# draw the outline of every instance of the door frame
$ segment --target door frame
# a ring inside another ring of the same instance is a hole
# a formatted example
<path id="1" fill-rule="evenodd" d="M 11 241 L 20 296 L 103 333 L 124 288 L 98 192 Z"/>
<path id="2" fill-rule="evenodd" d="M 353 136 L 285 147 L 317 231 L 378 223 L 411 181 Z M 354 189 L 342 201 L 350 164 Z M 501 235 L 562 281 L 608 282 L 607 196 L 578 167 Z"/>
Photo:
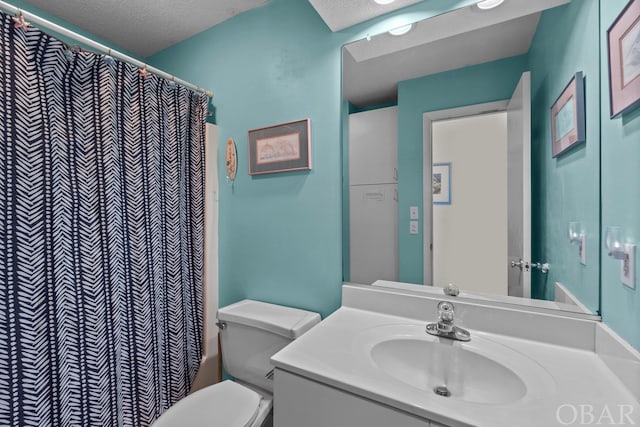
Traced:
<path id="1" fill-rule="evenodd" d="M 433 255 L 432 251 L 433 237 L 433 210 L 432 197 L 430 197 L 430 192 L 424 191 L 432 186 L 431 179 L 432 152 L 433 137 L 432 134 L 432 124 L 436 121 L 488 114 L 506 111 L 510 99 L 471 105 L 449 109 L 437 110 L 423 113 L 423 226 L 423 284 L 433 286 Z"/>
<path id="2" fill-rule="evenodd" d="M 508 185 L 508 249 L 508 295 L 527 298 L 531 298 L 531 212 L 531 93 L 531 75 L 528 71 L 523 73 L 513 93 L 507 108 L 507 131 L 508 161 L 507 179 Z M 520 271 L 518 275 L 513 263 L 520 263 Z M 519 149 L 514 157 L 511 150 L 515 145 Z M 511 203 L 517 198 L 520 203 Z M 511 211 L 517 207 L 517 211 Z M 513 144 L 514 139 L 518 142 Z"/>

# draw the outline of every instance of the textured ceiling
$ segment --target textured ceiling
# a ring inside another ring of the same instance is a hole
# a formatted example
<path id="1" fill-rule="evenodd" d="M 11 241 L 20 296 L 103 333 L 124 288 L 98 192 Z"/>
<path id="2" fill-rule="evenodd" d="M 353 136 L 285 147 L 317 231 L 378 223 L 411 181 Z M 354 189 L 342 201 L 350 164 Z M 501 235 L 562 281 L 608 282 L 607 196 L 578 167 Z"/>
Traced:
<path id="1" fill-rule="evenodd" d="M 225 20 L 255 7 L 265 4 L 269 0 L 93 0 L 26 0 L 26 2 L 129 51 L 143 57 L 147 57 L 172 45 L 188 38 Z"/>
<path id="2" fill-rule="evenodd" d="M 28 3 L 142 57 L 147 57 L 245 11 L 266 4 L 269 0 L 58 0 L 24 0 Z M 380 5 L 371 0 L 295 0 L 309 1 L 322 18 L 334 32 L 422 1 L 418 0 L 397 0 L 387 5 Z M 424 26 L 428 41 L 435 41 L 496 23 L 486 19 L 470 6 L 467 10 L 467 15 L 455 22 L 442 21 L 440 26 L 435 25 L 441 17 L 436 17 L 431 28 Z M 407 35 L 379 43 L 380 39 L 368 45 L 353 45 L 351 53 L 358 62 L 395 51 L 425 44 L 425 35 L 412 31 Z M 537 12 L 554 3 L 562 3 L 570 0 L 508 0 L 494 12 L 507 16 L 509 11 L 517 10 L 520 16 Z"/>
<path id="3" fill-rule="evenodd" d="M 392 4 L 380 5 L 371 0 L 308 0 L 332 31 L 338 31 L 357 24 L 422 1 L 423 0 L 395 0 Z"/>
<path id="4" fill-rule="evenodd" d="M 243 12 L 267 3 L 270 0 L 78 0 L 24 0 L 32 5 L 142 57 L 147 57 Z M 337 31 L 416 3 L 423 0 L 396 0 L 388 5 L 380 5 L 371 0 L 308 0 L 331 29 Z"/>

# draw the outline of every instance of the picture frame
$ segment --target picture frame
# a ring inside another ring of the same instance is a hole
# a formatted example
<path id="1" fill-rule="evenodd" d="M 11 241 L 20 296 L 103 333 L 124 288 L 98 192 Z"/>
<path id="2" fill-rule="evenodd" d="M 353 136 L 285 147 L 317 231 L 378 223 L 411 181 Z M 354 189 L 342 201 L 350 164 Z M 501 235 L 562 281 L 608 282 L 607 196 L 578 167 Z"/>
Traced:
<path id="1" fill-rule="evenodd" d="M 621 12 L 607 31 L 610 101 L 610 118 L 615 118 L 640 105 L 640 0 L 631 0 Z"/>
<path id="2" fill-rule="evenodd" d="M 251 130 L 248 131 L 249 175 L 255 175 L 286 172 L 293 171 L 310 170 L 312 166 L 311 159 L 311 135 L 310 118 Z"/>
<path id="3" fill-rule="evenodd" d="M 567 85 L 551 107 L 551 125 L 552 147 L 552 157 L 556 157 L 580 143 L 584 142 L 586 138 L 585 121 L 585 105 L 584 80 L 582 72 L 576 72 Z"/>
<path id="4" fill-rule="evenodd" d="M 434 205 L 451 205 L 451 163 L 436 163 L 432 165 L 432 201 Z"/>

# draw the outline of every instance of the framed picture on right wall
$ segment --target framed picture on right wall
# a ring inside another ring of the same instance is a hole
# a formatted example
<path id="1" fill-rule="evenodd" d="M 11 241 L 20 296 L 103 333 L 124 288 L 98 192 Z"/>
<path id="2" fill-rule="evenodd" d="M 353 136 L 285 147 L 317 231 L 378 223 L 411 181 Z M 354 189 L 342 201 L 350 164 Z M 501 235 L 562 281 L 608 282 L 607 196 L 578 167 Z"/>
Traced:
<path id="1" fill-rule="evenodd" d="M 585 141 L 586 137 L 585 124 L 585 105 L 584 80 L 582 72 L 577 72 L 551 107 L 552 156 L 556 157 L 578 144 Z"/>
<path id="2" fill-rule="evenodd" d="M 615 118 L 627 111 L 640 105 L 640 0 L 631 0 L 616 19 L 607 32 L 609 72 L 610 102 L 611 118 Z"/>

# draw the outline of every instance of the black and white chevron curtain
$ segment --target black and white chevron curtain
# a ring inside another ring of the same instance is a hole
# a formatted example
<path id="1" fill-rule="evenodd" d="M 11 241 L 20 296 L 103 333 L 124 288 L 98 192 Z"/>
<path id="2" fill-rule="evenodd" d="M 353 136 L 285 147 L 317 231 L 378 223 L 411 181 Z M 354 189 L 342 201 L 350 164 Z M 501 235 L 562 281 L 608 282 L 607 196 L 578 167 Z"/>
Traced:
<path id="1" fill-rule="evenodd" d="M 1 13 L 0 46 L 0 426 L 147 426 L 187 392 L 195 376 L 201 356 L 204 188 L 204 152 L 206 97 L 154 76 L 142 76 L 136 67 L 120 62 L 105 61 L 102 56 L 84 52 L 71 53 L 62 42 L 32 27 L 26 30 L 15 27 L 11 17 Z"/>

